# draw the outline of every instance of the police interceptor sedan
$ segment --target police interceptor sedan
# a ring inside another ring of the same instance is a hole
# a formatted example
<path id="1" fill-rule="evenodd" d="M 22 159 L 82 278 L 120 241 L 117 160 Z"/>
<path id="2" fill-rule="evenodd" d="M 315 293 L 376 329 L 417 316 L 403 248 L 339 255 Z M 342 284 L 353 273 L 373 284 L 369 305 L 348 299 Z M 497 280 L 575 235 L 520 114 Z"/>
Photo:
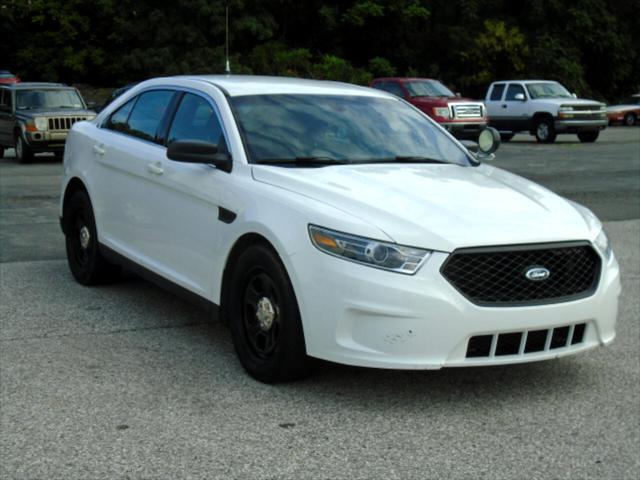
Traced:
<path id="1" fill-rule="evenodd" d="M 334 82 L 232 75 L 159 78 L 140 83 L 115 100 L 92 121 L 75 123 L 66 142 L 60 211 L 70 270 L 79 283 L 89 285 L 113 280 L 124 266 L 209 308 L 228 321 L 239 360 L 250 375 L 264 382 L 290 381 L 308 373 L 313 358 L 360 366 L 399 369 L 431 369 L 526 362 L 562 357 L 610 343 L 614 339 L 620 283 L 619 268 L 601 223 L 589 210 L 527 180 L 483 162 L 500 143 L 496 130 L 487 129 L 476 144 L 463 145 L 415 107 L 385 92 Z"/>

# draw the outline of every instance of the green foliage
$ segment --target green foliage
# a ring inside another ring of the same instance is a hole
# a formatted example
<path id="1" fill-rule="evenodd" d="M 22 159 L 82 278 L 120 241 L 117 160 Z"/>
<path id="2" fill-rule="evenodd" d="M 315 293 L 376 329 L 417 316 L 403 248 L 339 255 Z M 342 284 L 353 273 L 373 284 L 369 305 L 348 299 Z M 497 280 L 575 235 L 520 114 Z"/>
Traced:
<path id="1" fill-rule="evenodd" d="M 0 0 L 0 68 L 9 68 L 25 79 L 88 83 L 99 86 L 116 86 L 153 76 L 194 73 L 222 73 L 225 65 L 225 5 L 230 6 L 229 33 L 232 72 L 239 73 L 269 74 L 330 79 L 366 84 L 375 76 L 411 75 L 436 77 L 465 94 L 482 97 L 488 83 L 498 78 L 533 77 L 557 79 L 577 94 L 612 100 L 640 89 L 640 42 L 636 0 L 524 0 L 517 2 L 506 0 L 315 0 L 303 3 L 296 0 L 65 0 Z"/>

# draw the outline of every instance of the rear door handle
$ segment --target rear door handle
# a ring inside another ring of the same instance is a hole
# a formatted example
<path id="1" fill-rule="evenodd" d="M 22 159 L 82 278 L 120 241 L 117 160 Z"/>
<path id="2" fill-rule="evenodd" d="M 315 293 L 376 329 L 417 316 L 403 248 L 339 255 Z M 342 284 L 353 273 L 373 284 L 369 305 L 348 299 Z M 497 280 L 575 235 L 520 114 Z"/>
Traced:
<path id="1" fill-rule="evenodd" d="M 507 108 L 507 104 L 503 104 L 502 107 L 503 108 Z"/>
<path id="2" fill-rule="evenodd" d="M 102 145 L 94 145 L 93 148 L 94 153 L 99 154 L 97 155 L 103 156 L 106 152 Z"/>
<path id="3" fill-rule="evenodd" d="M 157 163 L 151 163 L 147 164 L 147 168 L 148 172 L 149 172 L 156 175 L 161 175 L 165 172 L 164 171 L 160 162 L 155 162 Z"/>

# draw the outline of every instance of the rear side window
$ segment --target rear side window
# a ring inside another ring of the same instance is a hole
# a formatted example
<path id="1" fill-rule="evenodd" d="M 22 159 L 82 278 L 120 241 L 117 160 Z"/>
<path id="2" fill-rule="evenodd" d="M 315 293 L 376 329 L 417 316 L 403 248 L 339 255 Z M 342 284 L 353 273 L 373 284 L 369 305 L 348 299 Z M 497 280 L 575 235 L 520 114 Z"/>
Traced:
<path id="1" fill-rule="evenodd" d="M 497 101 L 501 100 L 504 91 L 505 85 L 506 84 L 495 84 L 493 88 L 490 98 L 490 100 L 495 101 Z"/>
<path id="2" fill-rule="evenodd" d="M 510 84 L 507 90 L 507 95 L 506 93 L 505 101 L 512 101 L 516 100 L 515 96 L 520 93 L 524 95 L 525 93 L 523 86 L 519 84 Z"/>
<path id="3" fill-rule="evenodd" d="M 207 142 L 215 144 L 221 147 L 224 143 L 224 138 L 221 126 L 215 111 L 211 104 L 205 99 L 194 94 L 186 93 L 183 97 L 178 107 L 169 132 L 167 144 L 179 140 L 194 140 Z"/>
<path id="4" fill-rule="evenodd" d="M 161 122 L 166 112 L 174 92 L 167 90 L 158 90 L 144 93 L 139 96 L 129 116 L 127 124 L 129 134 L 149 141 L 156 141 L 156 136 Z"/>

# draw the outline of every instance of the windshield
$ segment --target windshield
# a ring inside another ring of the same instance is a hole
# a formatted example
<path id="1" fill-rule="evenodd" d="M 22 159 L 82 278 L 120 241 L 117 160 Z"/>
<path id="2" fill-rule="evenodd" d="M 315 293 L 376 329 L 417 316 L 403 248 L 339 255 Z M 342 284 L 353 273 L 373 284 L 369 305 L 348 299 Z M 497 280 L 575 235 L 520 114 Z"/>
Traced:
<path id="1" fill-rule="evenodd" d="M 556 82 L 547 82 L 543 83 L 530 83 L 526 84 L 529 95 L 532 99 L 545 98 L 572 98 L 572 95 L 560 84 Z"/>
<path id="2" fill-rule="evenodd" d="M 411 97 L 418 97 L 422 96 L 431 97 L 454 97 L 455 94 L 440 82 L 433 80 L 425 80 L 421 81 L 417 81 L 405 82 L 404 85 Z"/>
<path id="3" fill-rule="evenodd" d="M 326 95 L 261 95 L 236 97 L 231 99 L 237 121 L 244 136 L 245 143 L 251 163 L 266 163 L 270 160 L 280 160 L 293 164 L 296 159 L 321 159 L 326 165 L 332 162 L 364 163 L 379 161 L 397 161 L 407 163 L 407 157 L 419 157 L 433 161 L 468 165 L 472 164 L 465 150 L 460 147 L 445 133 L 436 127 L 421 113 L 399 99 L 356 96 Z"/>
<path id="4" fill-rule="evenodd" d="M 48 90 L 44 89 L 42 90 L 19 90 L 16 94 L 16 107 L 18 110 L 37 109 L 78 108 L 84 108 L 83 102 L 76 91 L 72 89 L 62 89 Z"/>

